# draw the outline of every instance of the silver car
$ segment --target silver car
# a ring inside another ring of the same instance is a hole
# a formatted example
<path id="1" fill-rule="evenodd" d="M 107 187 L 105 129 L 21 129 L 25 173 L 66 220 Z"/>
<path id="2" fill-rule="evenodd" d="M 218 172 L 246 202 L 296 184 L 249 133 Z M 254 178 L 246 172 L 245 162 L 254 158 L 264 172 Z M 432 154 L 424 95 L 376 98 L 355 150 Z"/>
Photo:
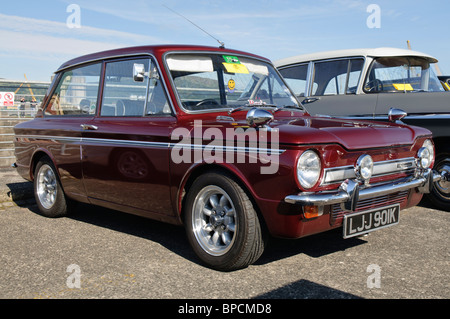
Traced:
<path id="1" fill-rule="evenodd" d="M 381 120 L 389 120 L 388 114 L 391 109 L 391 120 L 397 120 L 401 118 L 404 123 L 428 128 L 433 134 L 433 139 L 436 149 L 435 169 L 440 172 L 450 168 L 450 93 L 445 91 L 432 67 L 438 60 L 430 55 L 410 50 L 390 48 L 378 48 L 374 49 L 357 49 L 322 52 L 297 56 L 275 61 L 276 66 L 300 100 L 311 114 L 363 119 L 367 118 Z M 429 198 L 438 208 L 450 211 L 450 183 L 442 181 L 435 184 Z"/>

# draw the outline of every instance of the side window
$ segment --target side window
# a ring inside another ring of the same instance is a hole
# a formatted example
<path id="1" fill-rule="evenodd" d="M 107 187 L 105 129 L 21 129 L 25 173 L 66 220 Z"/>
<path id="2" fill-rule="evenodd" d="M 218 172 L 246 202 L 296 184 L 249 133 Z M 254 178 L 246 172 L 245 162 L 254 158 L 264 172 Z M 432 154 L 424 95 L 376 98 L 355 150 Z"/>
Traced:
<path id="1" fill-rule="evenodd" d="M 296 96 L 301 97 L 305 96 L 307 80 L 308 64 L 303 64 L 295 66 L 286 68 L 279 70 L 288 85 L 293 91 Z"/>
<path id="2" fill-rule="evenodd" d="M 143 81 L 135 81 L 133 77 L 133 72 L 134 64 L 144 65 L 145 72 L 149 72 L 150 59 L 134 59 L 129 60 L 110 62 L 106 63 L 104 86 L 101 111 L 100 116 L 143 116 L 144 112 L 147 90 L 148 82 L 148 78 L 146 75 Z"/>
<path id="3" fill-rule="evenodd" d="M 69 70 L 63 73 L 56 89 L 50 99 L 45 111 L 46 116 L 62 115 L 67 116 L 93 116 L 96 112 L 99 83 L 101 68 L 101 63 L 95 64 Z"/>
<path id="4" fill-rule="evenodd" d="M 337 61 L 317 62 L 314 65 L 314 82 L 318 83 L 318 88 L 314 94 L 314 96 L 323 95 L 336 95 L 345 94 L 346 77 L 348 69 L 348 60 L 341 60 Z"/>
<path id="5" fill-rule="evenodd" d="M 314 81 L 318 87 L 313 93 L 314 96 L 329 95 L 337 95 L 352 94 L 356 93 L 356 89 L 360 78 L 364 59 L 346 59 L 344 60 L 338 60 L 322 62 L 316 62 L 314 66 Z"/>
<path id="6" fill-rule="evenodd" d="M 127 116 L 140 117 L 146 115 L 156 115 L 171 114 L 171 110 L 156 66 L 147 58 L 141 58 L 139 59 L 125 60 L 106 63 L 104 87 L 101 111 L 100 116 Z M 141 80 L 136 80 L 134 72 L 136 67 L 143 67 Z"/>

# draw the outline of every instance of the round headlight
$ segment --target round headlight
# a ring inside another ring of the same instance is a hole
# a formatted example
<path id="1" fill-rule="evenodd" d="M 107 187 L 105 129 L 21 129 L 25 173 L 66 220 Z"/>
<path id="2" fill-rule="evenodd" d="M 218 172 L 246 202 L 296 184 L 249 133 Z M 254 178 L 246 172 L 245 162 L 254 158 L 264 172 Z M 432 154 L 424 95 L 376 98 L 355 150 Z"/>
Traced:
<path id="1" fill-rule="evenodd" d="M 431 165 L 434 160 L 434 148 L 433 144 L 431 140 L 427 140 L 423 143 L 422 148 L 419 149 L 418 154 L 418 161 L 419 167 L 423 168 L 424 169 L 428 169 Z"/>
<path id="2" fill-rule="evenodd" d="M 369 155 L 362 155 L 357 161 L 355 168 L 355 172 L 357 177 L 365 181 L 370 179 L 372 177 L 373 169 L 373 165 L 374 165 L 372 157 Z"/>
<path id="3" fill-rule="evenodd" d="M 316 184 L 319 179 L 321 172 L 321 162 L 319 157 L 316 152 L 312 151 L 313 150 L 308 150 L 301 155 L 297 163 L 297 174 L 298 180 L 301 186 L 306 189 L 312 188 Z"/>

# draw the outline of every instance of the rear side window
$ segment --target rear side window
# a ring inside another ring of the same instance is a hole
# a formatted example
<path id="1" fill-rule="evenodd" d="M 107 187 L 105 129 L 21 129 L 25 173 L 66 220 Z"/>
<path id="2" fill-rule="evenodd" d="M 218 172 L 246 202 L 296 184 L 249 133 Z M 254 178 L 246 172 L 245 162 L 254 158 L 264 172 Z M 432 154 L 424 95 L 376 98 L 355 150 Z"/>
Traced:
<path id="1" fill-rule="evenodd" d="M 62 75 L 57 87 L 53 93 L 45 110 L 45 116 L 92 116 L 96 114 L 98 92 L 101 69 L 101 63 L 72 69 L 64 72 Z"/>
<path id="2" fill-rule="evenodd" d="M 314 91 L 312 95 L 316 96 L 331 95 L 336 95 L 355 94 L 360 77 L 364 60 L 362 59 L 347 59 L 343 60 L 338 60 L 322 62 L 316 62 L 314 65 L 314 77 L 313 81 L 318 85 L 318 89 Z"/>

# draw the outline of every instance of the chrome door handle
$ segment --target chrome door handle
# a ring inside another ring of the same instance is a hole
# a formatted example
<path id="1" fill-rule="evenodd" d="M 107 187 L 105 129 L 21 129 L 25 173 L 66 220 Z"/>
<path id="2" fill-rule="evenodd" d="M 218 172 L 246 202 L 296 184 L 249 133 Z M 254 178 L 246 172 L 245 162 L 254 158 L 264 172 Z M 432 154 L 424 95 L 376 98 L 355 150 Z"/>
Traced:
<path id="1" fill-rule="evenodd" d="M 97 130 L 98 128 L 98 127 L 94 125 L 82 124 L 80 125 L 83 130 Z"/>
<path id="2" fill-rule="evenodd" d="M 320 98 L 316 98 L 308 97 L 304 99 L 301 103 L 305 104 L 314 102 L 320 100 Z"/>

